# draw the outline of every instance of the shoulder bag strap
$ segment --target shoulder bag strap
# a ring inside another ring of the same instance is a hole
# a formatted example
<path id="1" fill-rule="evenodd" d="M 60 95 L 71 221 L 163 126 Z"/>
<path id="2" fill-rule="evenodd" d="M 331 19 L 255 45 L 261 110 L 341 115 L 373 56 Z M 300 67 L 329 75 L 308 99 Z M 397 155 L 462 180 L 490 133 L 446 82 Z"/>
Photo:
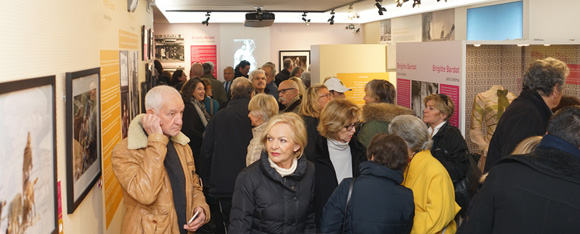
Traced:
<path id="1" fill-rule="evenodd" d="M 345 233 L 346 223 L 348 210 L 348 206 L 350 201 L 353 189 L 355 179 L 354 176 L 350 182 L 349 189 L 346 202 L 344 217 L 342 228 L 342 233 Z"/>

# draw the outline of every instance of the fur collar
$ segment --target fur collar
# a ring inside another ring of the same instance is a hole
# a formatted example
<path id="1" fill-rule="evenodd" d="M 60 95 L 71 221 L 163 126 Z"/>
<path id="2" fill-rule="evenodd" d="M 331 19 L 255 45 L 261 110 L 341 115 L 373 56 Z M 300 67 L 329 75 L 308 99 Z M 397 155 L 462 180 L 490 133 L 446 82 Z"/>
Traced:
<path id="1" fill-rule="evenodd" d="M 145 114 L 140 114 L 133 119 L 130 124 L 128 132 L 128 149 L 132 150 L 137 149 L 146 148 L 148 141 L 148 137 L 145 131 L 142 127 L 142 119 Z M 186 145 L 191 140 L 181 132 L 177 136 L 171 137 L 171 140 L 176 143 L 183 145 Z"/>
<path id="2" fill-rule="evenodd" d="M 370 103 L 372 104 L 367 104 L 363 106 L 362 111 L 362 121 L 365 122 L 374 121 L 389 122 L 395 117 L 399 115 L 414 115 L 414 113 L 411 109 L 393 104 L 387 103 Z"/>

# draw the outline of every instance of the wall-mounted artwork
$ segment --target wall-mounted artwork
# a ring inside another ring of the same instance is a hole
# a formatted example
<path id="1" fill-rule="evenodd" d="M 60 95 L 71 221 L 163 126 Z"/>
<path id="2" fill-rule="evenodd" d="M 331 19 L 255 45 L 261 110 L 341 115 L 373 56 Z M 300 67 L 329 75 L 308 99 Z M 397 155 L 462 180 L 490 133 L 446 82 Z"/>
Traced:
<path id="1" fill-rule="evenodd" d="M 144 24 L 141 28 L 141 43 L 142 61 L 148 61 L 150 58 L 150 50 L 150 39 L 149 35 L 150 31 Z"/>
<path id="2" fill-rule="evenodd" d="M 184 62 L 185 55 L 184 50 L 184 37 L 180 34 L 156 34 L 155 37 L 155 59 L 158 59 L 161 63 L 168 62 Z"/>
<path id="3" fill-rule="evenodd" d="M 279 51 L 279 62 L 280 72 L 283 68 L 283 61 L 284 59 L 289 58 L 294 62 L 294 66 L 298 66 L 303 67 L 304 71 L 308 71 L 308 67 L 310 63 L 310 51 L 308 50 L 289 50 L 285 51 Z"/>
<path id="4" fill-rule="evenodd" d="M 67 195 L 68 213 L 72 214 L 76 209 L 100 177 L 101 173 L 101 135 L 100 131 L 101 127 L 100 114 L 100 67 L 81 71 L 66 73 L 66 110 L 67 164 Z"/>
<path id="5" fill-rule="evenodd" d="M 56 165 L 55 128 L 56 121 L 55 114 L 55 76 L 37 78 L 10 82 L 0 84 L 0 137 L 0 198 L 0 233 L 57 233 Z"/>

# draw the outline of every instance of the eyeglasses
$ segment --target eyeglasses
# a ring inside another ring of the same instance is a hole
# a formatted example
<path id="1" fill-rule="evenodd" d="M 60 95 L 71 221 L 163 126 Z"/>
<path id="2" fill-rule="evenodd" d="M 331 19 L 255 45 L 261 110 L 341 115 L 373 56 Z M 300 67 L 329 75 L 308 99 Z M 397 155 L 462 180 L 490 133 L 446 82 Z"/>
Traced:
<path id="1" fill-rule="evenodd" d="M 327 94 L 319 96 L 319 100 L 321 98 L 328 98 L 332 97 L 332 94 L 331 93 L 327 93 Z"/>
<path id="2" fill-rule="evenodd" d="M 449 100 L 447 95 L 443 94 L 439 94 L 439 95 L 445 103 L 447 105 L 449 105 L 449 101 L 448 103 Z"/>
<path id="3" fill-rule="evenodd" d="M 344 127 L 347 131 L 351 131 L 355 128 L 356 124 L 357 123 L 353 123 L 353 124 L 345 126 Z"/>
<path id="4" fill-rule="evenodd" d="M 296 89 L 294 88 L 285 88 L 287 89 L 282 89 L 278 90 L 278 93 L 285 93 L 286 91 Z"/>

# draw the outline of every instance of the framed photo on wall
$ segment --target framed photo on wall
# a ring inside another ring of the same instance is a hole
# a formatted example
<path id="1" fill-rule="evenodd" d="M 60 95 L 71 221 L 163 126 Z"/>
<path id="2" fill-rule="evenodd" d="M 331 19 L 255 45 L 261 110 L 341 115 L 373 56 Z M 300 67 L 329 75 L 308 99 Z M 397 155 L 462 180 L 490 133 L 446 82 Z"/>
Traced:
<path id="1" fill-rule="evenodd" d="M 101 156 L 100 85 L 100 67 L 81 71 L 66 73 L 66 137 L 67 157 L 66 164 L 68 213 L 72 214 L 76 209 L 100 177 L 101 173 Z"/>
<path id="2" fill-rule="evenodd" d="M 303 71 L 308 71 L 308 67 L 310 63 L 310 50 L 283 50 L 279 51 L 279 67 L 280 67 L 279 71 L 282 71 L 283 67 L 283 63 L 284 59 L 289 58 L 293 61 L 295 66 L 299 66 L 303 68 L 305 70 Z"/>
<path id="3" fill-rule="evenodd" d="M 8 82 L 0 84 L 0 133 L 0 182 L 0 203 L 2 212 L 0 229 L 0 233 L 28 233 L 57 234 L 57 196 L 56 153 L 55 76 L 47 76 L 38 78 Z"/>

